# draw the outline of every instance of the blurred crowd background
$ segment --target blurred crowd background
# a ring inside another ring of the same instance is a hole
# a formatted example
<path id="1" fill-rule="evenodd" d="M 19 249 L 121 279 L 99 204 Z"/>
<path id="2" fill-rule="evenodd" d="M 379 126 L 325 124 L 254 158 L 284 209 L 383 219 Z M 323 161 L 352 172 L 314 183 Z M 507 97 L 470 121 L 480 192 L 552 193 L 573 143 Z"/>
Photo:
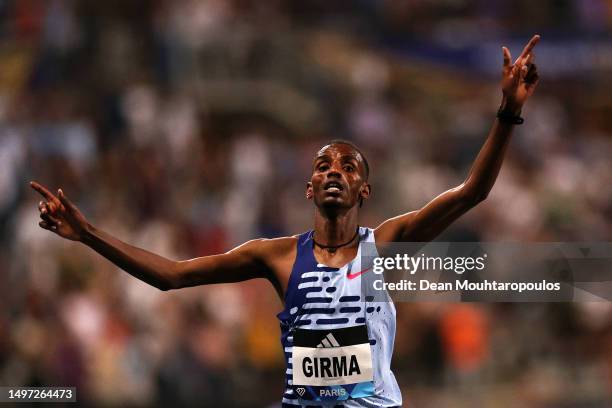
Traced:
<path id="1" fill-rule="evenodd" d="M 500 177 L 488 199 L 450 228 L 439 240 L 460 241 L 611 241 L 612 233 L 612 2 L 606 0 L 545 0 L 541 1 L 427 0 L 200 0 L 2 0 L 0 10 L 0 385 L 77 385 L 79 401 L 96 406 L 178 406 L 271 407 L 280 402 L 284 370 L 276 314 L 282 306 L 270 283 L 260 281 L 161 292 L 132 278 L 81 244 L 65 241 L 38 227 L 38 196 L 26 185 L 31 178 L 66 193 L 95 225 L 128 242 L 178 260 L 226 251 L 247 239 L 297 234 L 311 228 L 314 208 L 304 197 L 314 152 L 328 140 L 340 137 L 358 143 L 370 162 L 373 197 L 363 205 L 361 224 L 373 227 L 385 219 L 416 208 L 463 180 L 489 129 L 500 102 L 501 45 L 508 45 L 515 57 L 534 32 L 543 35 L 535 53 L 542 81 L 523 111 L 525 125 L 516 128 Z M 456 304 L 398 303 L 398 330 L 393 367 L 408 407 L 609 407 L 612 400 L 612 309 L 609 302 L 585 303 Z"/>

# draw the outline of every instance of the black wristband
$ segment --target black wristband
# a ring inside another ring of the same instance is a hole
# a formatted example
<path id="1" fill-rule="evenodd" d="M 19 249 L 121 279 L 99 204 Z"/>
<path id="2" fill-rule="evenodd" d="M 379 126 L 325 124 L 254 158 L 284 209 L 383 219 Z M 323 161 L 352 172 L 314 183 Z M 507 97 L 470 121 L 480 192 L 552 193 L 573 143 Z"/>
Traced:
<path id="1" fill-rule="evenodd" d="M 500 122 L 504 123 L 513 124 L 519 125 L 524 123 L 524 119 L 520 116 L 520 112 L 517 116 L 509 112 L 505 111 L 504 112 L 500 106 L 500 108 L 497 112 L 496 118 L 497 117 L 498 118 Z"/>

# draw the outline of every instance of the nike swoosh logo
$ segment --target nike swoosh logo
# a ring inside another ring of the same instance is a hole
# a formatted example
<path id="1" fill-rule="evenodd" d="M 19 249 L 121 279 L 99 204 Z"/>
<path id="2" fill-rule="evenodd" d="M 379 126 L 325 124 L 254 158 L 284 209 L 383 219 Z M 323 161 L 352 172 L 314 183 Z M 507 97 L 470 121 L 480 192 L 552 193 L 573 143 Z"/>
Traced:
<path id="1" fill-rule="evenodd" d="M 356 278 L 366 272 L 372 268 L 368 268 L 361 271 L 354 273 L 347 273 L 347 277 L 348 279 L 352 279 Z"/>

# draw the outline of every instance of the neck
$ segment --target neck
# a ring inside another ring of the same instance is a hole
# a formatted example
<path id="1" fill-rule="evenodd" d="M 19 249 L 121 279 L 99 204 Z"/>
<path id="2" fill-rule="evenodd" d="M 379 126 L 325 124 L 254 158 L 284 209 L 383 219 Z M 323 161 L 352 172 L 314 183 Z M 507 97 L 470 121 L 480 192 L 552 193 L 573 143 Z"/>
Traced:
<path id="1" fill-rule="evenodd" d="M 354 207 L 345 212 L 337 213 L 332 216 L 323 213 L 317 208 L 315 211 L 315 227 L 314 232 L 317 243 L 328 246 L 334 246 L 344 244 L 354 236 L 358 226 L 357 219 L 357 208 Z"/>

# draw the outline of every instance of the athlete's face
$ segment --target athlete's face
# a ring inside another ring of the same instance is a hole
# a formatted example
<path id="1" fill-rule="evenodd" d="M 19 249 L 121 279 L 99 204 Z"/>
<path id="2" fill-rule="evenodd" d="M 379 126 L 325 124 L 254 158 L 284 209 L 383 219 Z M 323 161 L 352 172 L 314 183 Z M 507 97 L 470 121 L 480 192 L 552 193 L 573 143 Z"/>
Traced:
<path id="1" fill-rule="evenodd" d="M 370 192 L 370 187 L 367 182 L 365 166 L 362 156 L 349 145 L 339 143 L 325 146 L 316 155 L 313 164 L 313 172 L 306 192 L 307 198 L 314 199 L 316 206 L 330 206 L 350 208 L 358 204 L 361 199 L 368 199 Z"/>

